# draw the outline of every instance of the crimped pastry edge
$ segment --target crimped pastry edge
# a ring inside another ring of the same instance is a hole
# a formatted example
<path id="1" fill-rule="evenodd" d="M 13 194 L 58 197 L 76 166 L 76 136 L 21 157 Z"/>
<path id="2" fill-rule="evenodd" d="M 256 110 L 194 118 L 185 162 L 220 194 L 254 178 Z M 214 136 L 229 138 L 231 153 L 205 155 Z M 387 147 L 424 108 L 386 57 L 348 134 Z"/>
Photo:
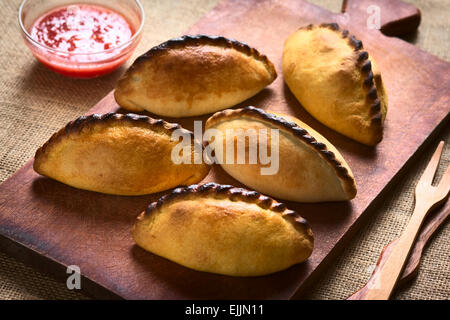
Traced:
<path id="1" fill-rule="evenodd" d="M 35 156 L 34 168 L 37 169 L 37 161 L 47 153 L 56 144 L 61 141 L 62 138 L 75 134 L 80 134 L 83 129 L 89 126 L 94 125 L 111 124 L 119 122 L 135 124 L 143 124 L 148 125 L 149 128 L 156 131 L 162 132 L 170 136 L 172 132 L 178 129 L 183 130 L 191 136 L 191 141 L 193 141 L 193 133 L 188 130 L 183 128 L 178 123 L 170 123 L 160 119 L 154 119 L 150 117 L 131 113 L 126 114 L 122 114 L 111 112 L 104 114 L 93 114 L 79 117 L 75 120 L 69 122 L 66 126 L 55 133 L 36 151 Z"/>
<path id="2" fill-rule="evenodd" d="M 258 192 L 236 187 L 231 185 L 224 185 L 212 182 L 204 184 L 195 184 L 185 187 L 180 187 L 176 188 L 170 193 L 163 196 L 148 206 L 145 211 L 138 216 L 138 220 L 143 220 L 162 208 L 162 206 L 191 196 L 202 198 L 218 199 L 219 200 L 227 199 L 234 202 L 239 201 L 258 205 L 262 209 L 268 210 L 279 213 L 285 218 L 291 218 L 290 221 L 305 229 L 308 235 L 312 238 L 314 237 L 309 224 L 300 214 L 295 211 L 288 209 L 285 204 L 275 200 Z"/>
<path id="3" fill-rule="evenodd" d="M 342 39 L 347 39 L 349 44 L 358 54 L 356 65 L 364 76 L 363 86 L 366 91 L 366 100 L 370 105 L 371 122 L 369 126 L 375 128 L 377 139 L 374 144 L 378 143 L 382 140 L 383 134 L 383 123 L 381 111 L 381 103 L 378 97 L 378 90 L 375 85 L 371 62 L 367 51 L 363 50 L 363 44 L 361 40 L 359 40 L 347 30 L 340 27 L 337 23 L 333 22 L 334 23 L 323 23 L 319 25 L 310 24 L 300 28 L 297 30 L 311 30 L 314 28 L 327 28 L 341 35 Z"/>
<path id="4" fill-rule="evenodd" d="M 174 49 L 189 45 L 211 45 L 234 49 L 249 56 L 251 56 L 257 60 L 262 62 L 271 76 L 271 83 L 277 78 L 277 73 L 273 64 L 266 55 L 262 54 L 256 49 L 251 47 L 245 43 L 232 39 L 221 36 L 217 36 L 200 34 L 198 35 L 185 35 L 178 38 L 174 38 L 160 44 L 150 49 L 150 50 L 138 57 L 126 72 L 122 79 L 123 79 L 139 65 L 144 62 L 151 59 L 156 55 L 164 52 L 169 49 Z"/>
<path id="5" fill-rule="evenodd" d="M 217 112 L 208 119 L 206 125 L 207 128 L 226 119 L 235 118 L 239 118 L 242 116 L 253 116 L 260 120 L 268 122 L 298 138 L 315 149 L 335 170 L 338 176 L 344 183 L 344 191 L 349 195 L 356 195 L 356 188 L 354 178 L 349 173 L 346 167 L 336 158 L 334 153 L 328 149 L 324 143 L 319 142 L 304 129 L 294 122 L 267 112 L 259 108 L 253 106 L 249 106 L 241 109 L 228 109 Z"/>

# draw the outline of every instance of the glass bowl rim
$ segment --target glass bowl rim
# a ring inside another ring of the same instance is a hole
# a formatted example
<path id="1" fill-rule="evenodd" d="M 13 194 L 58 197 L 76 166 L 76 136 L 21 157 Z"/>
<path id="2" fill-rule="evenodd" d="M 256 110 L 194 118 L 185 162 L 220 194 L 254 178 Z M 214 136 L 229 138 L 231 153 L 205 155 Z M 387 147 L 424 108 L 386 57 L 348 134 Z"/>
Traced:
<path id="1" fill-rule="evenodd" d="M 23 8 L 26 3 L 31 0 L 23 0 L 20 5 L 18 13 L 18 18 L 20 27 L 23 34 L 25 35 L 26 39 L 36 46 L 52 52 L 53 53 L 58 53 L 66 55 L 68 54 L 74 56 L 85 56 L 98 55 L 111 52 L 128 46 L 138 39 L 142 32 L 145 20 L 145 12 L 141 3 L 140 0 L 133 0 L 137 5 L 139 9 L 141 20 L 139 27 L 130 39 L 118 46 L 101 51 L 89 53 L 71 53 L 67 51 L 55 49 L 43 44 L 32 38 L 32 37 L 26 29 L 23 24 L 22 17 Z"/>

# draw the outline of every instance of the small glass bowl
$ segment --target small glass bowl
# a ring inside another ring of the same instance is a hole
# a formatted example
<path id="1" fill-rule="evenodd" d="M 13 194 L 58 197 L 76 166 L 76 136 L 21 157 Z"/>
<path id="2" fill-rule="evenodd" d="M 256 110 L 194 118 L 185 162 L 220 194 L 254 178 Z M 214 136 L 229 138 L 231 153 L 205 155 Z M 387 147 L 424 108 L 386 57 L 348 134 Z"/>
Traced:
<path id="1" fill-rule="evenodd" d="M 101 76 L 109 73 L 120 67 L 132 54 L 140 40 L 145 17 L 143 8 L 139 0 L 23 0 L 19 9 L 19 22 L 25 42 L 37 59 L 48 68 L 63 75 L 75 78 L 92 78 Z M 90 53 L 72 53 L 65 51 L 57 50 L 40 43 L 31 37 L 29 32 L 36 20 L 46 13 L 56 8 L 71 5 L 79 5 L 82 4 L 89 4 L 102 6 L 115 11 L 124 16 L 128 21 L 135 32 L 131 38 L 127 42 L 120 45 L 100 52 Z"/>

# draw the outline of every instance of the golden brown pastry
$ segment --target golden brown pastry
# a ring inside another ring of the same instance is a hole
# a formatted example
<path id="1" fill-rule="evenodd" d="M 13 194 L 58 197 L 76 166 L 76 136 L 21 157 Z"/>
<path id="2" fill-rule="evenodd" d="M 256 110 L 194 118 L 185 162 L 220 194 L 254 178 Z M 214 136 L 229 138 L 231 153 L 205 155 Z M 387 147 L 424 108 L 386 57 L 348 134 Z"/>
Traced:
<path id="1" fill-rule="evenodd" d="M 260 276 L 283 270 L 293 265 L 304 261 L 311 255 L 313 248 L 313 234 L 307 222 L 297 213 L 289 209 L 283 204 L 256 192 L 230 186 L 209 183 L 202 185 L 192 185 L 188 187 L 175 189 L 171 194 L 164 196 L 149 206 L 138 218 L 133 229 L 133 236 L 136 243 L 148 251 L 195 270 L 234 276 Z"/>
<path id="2" fill-rule="evenodd" d="M 119 81 L 114 94 L 118 104 L 124 108 L 133 111 L 139 111 L 146 110 L 158 115 L 172 117 L 186 117 L 211 113 L 237 104 L 251 97 L 275 80 L 277 75 L 274 67 L 267 57 L 261 54 L 256 50 L 243 43 L 225 38 L 204 35 L 192 36 L 187 35 L 180 38 L 170 40 L 155 47 L 138 58 Z"/>
<path id="3" fill-rule="evenodd" d="M 382 140 L 383 132 L 383 125 L 387 110 L 387 96 L 380 72 L 373 59 L 363 48 L 362 42 L 356 39 L 346 30 L 341 30 L 336 23 L 316 26 L 312 25 L 299 29 L 287 38 L 284 45 L 282 65 L 284 78 L 291 91 L 306 110 L 319 121 L 336 131 L 350 138 L 367 145 L 374 146 Z"/>
<path id="4" fill-rule="evenodd" d="M 209 167 L 205 164 L 175 164 L 171 158 L 172 149 L 179 141 L 171 141 L 171 133 L 177 129 L 188 136 L 193 134 L 176 124 L 168 123 L 162 120 L 156 120 L 149 117 L 130 114 L 125 115 L 112 113 L 102 115 L 95 114 L 78 118 L 56 133 L 36 152 L 34 163 L 34 170 L 40 174 L 77 188 L 109 194 L 122 195 L 140 195 L 154 193 L 169 189 L 181 185 L 187 185 L 201 181 L 208 174 Z M 195 151 L 192 146 L 191 151 L 193 156 Z"/>
<path id="5" fill-rule="evenodd" d="M 296 118 L 285 116 L 281 117 L 253 107 L 248 107 L 241 109 L 230 109 L 215 113 L 206 123 L 206 129 L 216 129 L 223 133 L 223 154 L 227 153 L 226 140 L 226 131 L 234 132 L 236 137 L 233 144 L 235 160 L 230 163 L 225 156 L 218 160 L 224 170 L 237 180 L 249 187 L 265 194 L 281 199 L 300 202 L 317 202 L 350 200 L 356 196 L 356 187 L 352 171 L 337 149 L 326 139 L 317 132 Z M 258 136 L 258 150 L 270 150 L 267 154 L 278 155 L 278 170 L 269 174 L 262 174 L 262 168 L 272 167 L 276 160 L 272 159 L 271 164 L 264 164 L 259 157 L 255 163 L 250 165 L 250 145 L 246 143 L 245 156 L 245 164 L 239 164 L 237 160 L 238 148 L 238 139 L 244 140 L 250 129 L 254 129 L 258 134 L 262 128 L 267 130 L 267 143 Z M 271 129 L 278 130 L 278 141 L 272 149 L 272 138 Z M 245 130 L 239 132 L 239 128 Z"/>

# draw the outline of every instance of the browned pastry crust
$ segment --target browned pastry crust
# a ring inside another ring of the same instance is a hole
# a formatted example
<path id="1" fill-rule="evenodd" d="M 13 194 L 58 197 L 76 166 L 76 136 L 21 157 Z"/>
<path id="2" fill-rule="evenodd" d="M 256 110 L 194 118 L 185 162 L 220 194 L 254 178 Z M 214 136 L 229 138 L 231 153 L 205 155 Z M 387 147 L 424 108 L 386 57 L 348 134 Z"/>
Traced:
<path id="1" fill-rule="evenodd" d="M 374 76 L 372 70 L 372 64 L 369 58 L 368 52 L 364 50 L 362 41 L 355 38 L 355 36 L 350 34 L 348 30 L 339 28 L 341 27 L 336 23 L 321 23 L 320 27 L 328 28 L 341 34 L 343 38 L 348 40 L 348 44 L 354 48 L 358 55 L 357 64 L 365 78 L 364 81 L 364 87 L 366 90 L 366 100 L 370 106 L 371 116 L 371 126 L 374 127 L 378 137 L 375 142 L 377 143 L 382 140 L 383 132 L 382 121 L 383 117 L 381 111 L 381 104 L 378 95 L 377 88 L 374 82 Z M 311 24 L 303 28 L 311 29 L 315 26 Z"/>
<path id="2" fill-rule="evenodd" d="M 373 70 L 373 64 L 369 58 L 368 52 L 364 50 L 362 41 L 355 38 L 355 36 L 350 34 L 348 30 L 341 29 L 337 23 L 324 23 L 319 25 L 310 25 L 299 28 L 298 31 L 303 30 L 311 30 L 319 28 L 325 28 L 331 30 L 340 36 L 344 40 L 346 40 L 348 45 L 354 50 L 354 67 L 360 70 L 362 78 L 362 84 L 365 95 L 363 100 L 369 111 L 369 123 L 364 130 L 368 132 L 367 137 L 361 136 L 357 129 L 354 133 L 343 132 L 341 128 L 332 128 L 356 140 L 369 145 L 375 145 L 381 141 L 383 136 L 383 123 L 386 115 L 387 103 L 387 98 L 384 86 L 382 82 L 380 73 Z M 284 73 L 288 83 L 291 76 L 288 71 Z M 307 110 L 317 108 L 317 106 L 304 106 Z M 291 90 L 295 91 L 295 86 L 291 82 L 290 87 L 292 86 Z M 382 96 L 383 103 L 379 100 Z M 341 71 L 345 71 L 344 66 Z M 360 99 L 355 96 L 355 100 Z M 344 122 L 341 126 L 345 127 Z M 384 109 L 382 111 L 382 103 Z M 323 121 L 321 118 L 317 120 Z"/>
<path id="3" fill-rule="evenodd" d="M 329 149 L 325 143 L 317 141 L 314 137 L 310 135 L 306 129 L 300 127 L 297 123 L 290 121 L 284 118 L 252 106 L 249 106 L 241 109 L 229 109 L 216 113 L 207 120 L 206 128 L 210 128 L 223 121 L 227 121 L 233 119 L 239 119 L 245 117 L 252 117 L 268 123 L 277 128 L 302 141 L 316 150 L 318 154 L 334 168 L 337 176 L 341 179 L 343 188 L 349 199 L 351 199 L 355 196 L 357 191 L 353 175 L 349 172 L 348 165 L 343 163 L 336 158 L 335 154 L 331 151 Z"/>
<path id="4" fill-rule="evenodd" d="M 192 151 L 194 141 L 192 132 L 182 128 L 179 124 L 169 123 L 160 119 L 153 119 L 147 116 L 132 114 L 107 113 L 79 117 L 54 134 L 44 145 L 37 150 L 33 166 L 36 172 L 77 188 L 104 193 L 122 195 L 138 195 L 159 192 L 181 185 L 185 185 L 198 182 L 204 178 L 209 171 L 209 167 L 205 164 L 198 165 L 186 164 L 175 165 L 171 160 L 171 150 L 179 141 L 171 141 L 171 135 L 176 130 L 191 138 Z"/>
<path id="5" fill-rule="evenodd" d="M 167 122 L 161 119 L 156 119 L 146 116 L 129 113 L 127 114 L 122 114 L 110 112 L 105 114 L 94 114 L 86 116 L 82 116 L 70 122 L 63 128 L 51 136 L 51 138 L 46 142 L 36 152 L 34 166 L 39 167 L 39 161 L 44 159 L 49 150 L 64 137 L 71 135 L 81 134 L 83 130 L 85 130 L 91 126 L 94 126 L 99 124 L 104 125 L 110 124 L 114 122 L 127 122 L 133 125 L 137 125 L 144 126 L 156 131 L 169 135 L 174 131 L 178 129 L 183 130 L 193 138 L 193 133 L 187 130 L 182 128 L 179 124 Z"/>
<path id="6" fill-rule="evenodd" d="M 307 221 L 295 211 L 288 209 L 285 204 L 277 201 L 256 191 L 252 191 L 242 188 L 238 188 L 231 185 L 223 185 L 212 182 L 199 185 L 191 185 L 187 187 L 180 187 L 175 189 L 170 193 L 161 197 L 161 198 L 149 205 L 144 212 L 142 212 L 138 219 L 142 219 L 147 218 L 156 211 L 161 209 L 162 206 L 182 199 L 204 198 L 221 199 L 228 199 L 234 202 L 239 201 L 255 204 L 261 208 L 279 213 L 285 217 L 289 217 L 291 222 L 306 230 L 312 239 L 312 231 Z"/>
<path id="7" fill-rule="evenodd" d="M 231 186 L 212 183 L 177 188 L 150 205 L 137 219 L 133 229 L 133 237 L 136 243 L 146 250 L 190 268 L 197 270 L 233 276 L 260 276 L 283 270 L 297 263 L 305 261 L 312 253 L 314 242 L 313 234 L 307 222 L 296 212 L 288 209 L 285 205 L 257 192 Z"/>
<path id="8" fill-rule="evenodd" d="M 252 57 L 257 60 L 263 62 L 274 81 L 277 77 L 276 70 L 272 62 L 268 59 L 266 55 L 261 54 L 257 49 L 251 47 L 245 43 L 233 39 L 229 39 L 222 36 L 200 35 L 184 35 L 182 37 L 171 39 L 154 47 L 142 55 L 138 57 L 126 73 L 131 72 L 141 64 L 153 58 L 159 54 L 164 54 L 166 50 L 183 48 L 186 46 L 194 46 L 207 45 L 216 46 L 224 48 L 234 49 L 240 52 Z"/>
<path id="9" fill-rule="evenodd" d="M 137 59 L 118 82 L 114 95 L 117 103 L 128 110 L 137 111 L 146 110 L 155 114 L 171 117 L 184 117 L 205 114 L 233 106 L 256 94 L 276 79 L 277 75 L 274 67 L 267 57 L 245 43 L 219 36 L 196 35 L 196 36 L 187 35 L 163 43 L 151 49 Z"/>

